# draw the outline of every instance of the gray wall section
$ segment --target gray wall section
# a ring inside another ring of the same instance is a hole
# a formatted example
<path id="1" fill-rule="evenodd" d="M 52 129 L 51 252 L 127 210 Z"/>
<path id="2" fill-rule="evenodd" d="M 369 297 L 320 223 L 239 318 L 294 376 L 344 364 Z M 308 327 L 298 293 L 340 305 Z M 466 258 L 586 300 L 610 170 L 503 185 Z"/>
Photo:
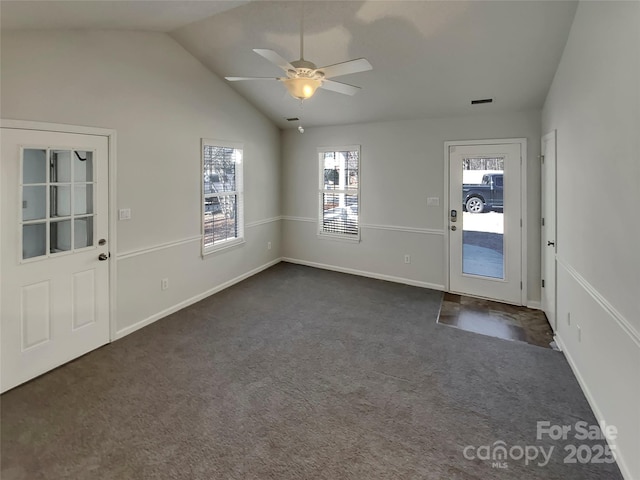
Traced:
<path id="1" fill-rule="evenodd" d="M 117 131 L 117 208 L 132 208 L 132 220 L 117 222 L 117 252 L 111 252 L 118 262 L 117 331 L 125 332 L 172 307 L 279 258 L 280 238 L 280 132 L 274 125 L 166 34 L 117 31 L 73 31 L 2 32 L 1 102 L 3 118 L 109 128 Z M 244 143 L 245 183 L 245 217 L 247 225 L 276 217 L 273 221 L 246 229 L 246 245 L 201 259 L 199 239 L 153 252 L 156 247 L 199 237 L 201 229 L 201 137 Z M 160 292 L 160 279 L 170 277 L 170 289 Z M 117 257 L 131 252 L 139 254 L 121 259 Z M 273 249 L 267 250 L 266 241 L 272 241 Z"/>
<path id="2" fill-rule="evenodd" d="M 578 8 L 568 41 L 543 110 L 542 121 L 543 133 L 557 130 L 557 178 L 558 338 L 599 420 L 618 426 L 619 434 L 613 443 L 617 446 L 618 460 L 626 478 L 640 478 L 640 410 L 637 405 L 640 394 L 640 252 L 640 227 L 637 210 L 637 198 L 640 188 L 640 2 L 581 2 Z"/>
<path id="3" fill-rule="evenodd" d="M 540 301 L 540 254 L 539 250 L 540 184 L 540 111 L 439 119 L 410 120 L 331 127 L 308 128 L 303 135 L 291 129 L 283 132 L 283 184 L 282 195 L 283 213 L 285 217 L 317 218 L 318 163 L 316 147 L 361 144 L 361 222 L 365 224 L 399 226 L 413 229 L 444 230 L 444 209 L 447 201 L 444 197 L 444 142 L 450 140 L 471 140 L 525 137 L 528 142 L 527 197 L 528 207 L 528 297 L 531 302 Z M 363 229 L 363 241 L 359 246 L 315 238 L 316 223 L 286 220 L 283 226 L 284 240 L 283 256 L 311 262 L 370 272 L 438 286 L 445 283 L 446 258 L 443 234 Z M 427 197 L 440 197 L 440 207 L 427 206 Z M 403 263 L 404 253 L 412 255 L 410 266 Z"/>
<path id="4" fill-rule="evenodd" d="M 628 286 L 639 286 L 640 256 L 637 250 L 640 240 L 640 223 L 631 220 L 637 217 L 637 198 L 640 187 L 639 134 L 640 84 L 639 63 L 640 37 L 639 4 L 635 2 L 596 2 L 580 5 L 568 42 L 545 105 L 543 115 L 543 132 L 557 129 L 558 223 L 558 255 L 575 268 L 640 331 L 640 303 L 637 290 Z"/>

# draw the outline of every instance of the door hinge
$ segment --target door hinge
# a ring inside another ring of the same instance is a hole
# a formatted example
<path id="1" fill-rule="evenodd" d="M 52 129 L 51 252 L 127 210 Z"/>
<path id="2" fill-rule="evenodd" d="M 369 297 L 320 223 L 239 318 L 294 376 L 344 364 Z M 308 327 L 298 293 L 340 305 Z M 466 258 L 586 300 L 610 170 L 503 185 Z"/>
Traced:
<path id="1" fill-rule="evenodd" d="M 545 159 L 545 156 L 544 155 L 540 155 L 541 163 L 544 163 Z"/>
<path id="2" fill-rule="evenodd" d="M 545 226 L 545 221 L 544 216 L 541 221 L 541 225 L 544 226 Z"/>
<path id="3" fill-rule="evenodd" d="M 541 284 L 542 284 L 542 288 L 545 288 L 545 281 L 546 280 L 542 279 Z"/>
<path id="4" fill-rule="evenodd" d="M 523 226 L 523 222 L 521 218 L 520 220 L 520 226 L 522 229 Z"/>
<path id="5" fill-rule="evenodd" d="M 523 283 L 521 280 L 520 284 L 520 288 L 522 291 L 523 287 Z"/>

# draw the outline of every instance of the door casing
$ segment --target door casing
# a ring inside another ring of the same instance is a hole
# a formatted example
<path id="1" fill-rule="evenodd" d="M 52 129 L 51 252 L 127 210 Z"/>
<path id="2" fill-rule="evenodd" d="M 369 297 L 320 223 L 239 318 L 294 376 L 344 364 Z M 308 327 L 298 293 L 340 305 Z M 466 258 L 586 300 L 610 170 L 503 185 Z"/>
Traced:
<path id="1" fill-rule="evenodd" d="M 116 219 L 116 155 L 116 131 L 111 129 L 32 121 L 5 119 L 0 119 L 0 128 L 43 131 L 100 136 L 107 137 L 108 143 L 108 174 L 109 188 L 108 213 L 109 251 L 112 255 L 109 264 L 109 322 L 110 342 L 116 339 L 116 291 L 117 268 L 115 254 L 117 250 Z M 0 305 L 3 300 L 0 296 Z"/>
<path id="2" fill-rule="evenodd" d="M 556 284 L 557 272 L 556 254 L 557 250 L 557 237 L 556 206 L 557 198 L 556 187 L 557 143 L 555 129 L 542 137 L 541 144 L 541 155 L 543 156 L 541 164 L 541 216 L 544 220 L 544 224 L 541 228 L 541 278 L 545 281 L 545 285 L 541 289 L 541 308 L 545 313 L 554 333 L 557 329 L 557 288 Z M 550 148 L 553 156 L 549 158 L 546 147 Z M 546 245 L 548 241 L 554 241 L 554 246 Z"/>
<path id="3" fill-rule="evenodd" d="M 444 198 L 446 207 L 443 212 L 444 238 L 444 247 L 446 263 L 445 272 L 445 290 L 450 292 L 450 278 L 449 261 L 451 253 L 449 247 L 450 241 L 449 218 L 449 213 L 453 206 L 449 205 L 449 152 L 451 146 L 489 145 L 494 144 L 519 144 L 521 152 L 521 216 L 522 220 L 521 241 L 521 268 L 522 284 L 520 304 L 526 306 L 528 302 L 527 287 L 528 289 L 527 248 L 527 174 L 527 138 L 508 138 L 506 139 L 494 139 L 472 140 L 444 141 Z M 455 209 L 459 209 L 459 205 L 455 205 Z"/>

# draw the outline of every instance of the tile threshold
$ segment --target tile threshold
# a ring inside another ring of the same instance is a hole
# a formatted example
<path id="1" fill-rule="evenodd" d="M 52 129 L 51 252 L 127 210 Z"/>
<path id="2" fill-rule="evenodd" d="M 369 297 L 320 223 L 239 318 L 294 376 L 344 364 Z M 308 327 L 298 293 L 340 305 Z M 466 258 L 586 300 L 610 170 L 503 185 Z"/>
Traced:
<path id="1" fill-rule="evenodd" d="M 543 312 L 524 307 L 505 304 L 485 299 L 453 294 L 444 292 L 436 323 L 486 336 L 533 345 L 538 347 L 552 349 L 551 343 L 554 339 L 552 330 Z"/>

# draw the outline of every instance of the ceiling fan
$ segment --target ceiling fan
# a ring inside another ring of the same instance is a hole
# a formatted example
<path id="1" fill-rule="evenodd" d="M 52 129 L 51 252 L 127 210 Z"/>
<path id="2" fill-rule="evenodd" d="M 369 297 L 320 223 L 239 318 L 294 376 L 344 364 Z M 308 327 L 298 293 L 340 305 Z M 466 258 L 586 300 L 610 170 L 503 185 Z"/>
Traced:
<path id="1" fill-rule="evenodd" d="M 313 96 L 317 88 L 321 88 L 343 94 L 354 95 L 361 88 L 356 86 L 328 79 L 335 77 L 372 70 L 371 64 L 364 58 L 360 58 L 318 68 L 315 64 L 304 59 L 303 54 L 304 43 L 303 30 L 303 17 L 302 15 L 300 33 L 300 60 L 289 62 L 273 50 L 265 49 L 253 49 L 254 52 L 268 60 L 285 71 L 286 77 L 224 77 L 229 81 L 262 80 L 274 80 L 282 82 L 293 97 L 302 100 L 308 99 Z"/>

